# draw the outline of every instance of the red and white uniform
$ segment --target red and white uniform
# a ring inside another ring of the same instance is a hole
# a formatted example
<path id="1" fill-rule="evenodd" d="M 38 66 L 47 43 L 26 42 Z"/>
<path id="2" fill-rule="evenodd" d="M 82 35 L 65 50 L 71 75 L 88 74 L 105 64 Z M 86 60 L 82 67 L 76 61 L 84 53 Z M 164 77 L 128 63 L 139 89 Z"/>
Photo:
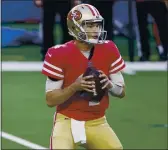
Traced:
<path id="1" fill-rule="evenodd" d="M 81 52 L 76 46 L 73 40 L 69 42 L 64 44 L 60 46 L 56 46 L 49 49 L 47 53 L 45 58 L 43 67 L 42 72 L 45 75 L 56 79 L 60 79 L 64 81 L 62 89 L 63 88 L 65 88 L 73 83 L 80 76 L 84 73 L 88 65 L 88 62 L 91 61 L 94 67 L 95 67 L 100 70 L 102 70 L 108 77 L 110 74 L 114 74 L 122 70 L 125 66 L 124 60 L 122 58 L 115 44 L 111 41 L 107 41 L 103 44 L 99 44 L 95 45 L 94 53 L 91 59 L 92 60 L 88 60 Z M 86 121 L 96 119 L 101 117 L 105 115 L 105 110 L 107 109 L 109 104 L 109 100 L 108 93 L 104 96 L 99 105 L 91 106 L 89 106 L 89 102 L 82 97 L 80 95 L 77 91 L 75 94 L 62 104 L 58 105 L 57 108 L 57 112 L 74 119 Z"/>

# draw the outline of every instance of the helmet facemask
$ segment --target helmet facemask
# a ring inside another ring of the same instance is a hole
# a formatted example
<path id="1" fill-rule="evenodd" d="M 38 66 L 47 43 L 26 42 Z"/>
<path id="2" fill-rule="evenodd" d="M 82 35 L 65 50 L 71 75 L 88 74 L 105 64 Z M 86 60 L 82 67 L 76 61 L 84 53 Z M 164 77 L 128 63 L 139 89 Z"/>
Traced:
<path id="1" fill-rule="evenodd" d="M 86 20 L 82 22 L 82 24 L 83 32 L 79 32 L 80 39 L 88 43 L 95 44 L 100 44 L 104 43 L 104 42 L 106 38 L 107 33 L 108 32 L 104 31 L 104 21 L 103 19 L 101 20 Z"/>

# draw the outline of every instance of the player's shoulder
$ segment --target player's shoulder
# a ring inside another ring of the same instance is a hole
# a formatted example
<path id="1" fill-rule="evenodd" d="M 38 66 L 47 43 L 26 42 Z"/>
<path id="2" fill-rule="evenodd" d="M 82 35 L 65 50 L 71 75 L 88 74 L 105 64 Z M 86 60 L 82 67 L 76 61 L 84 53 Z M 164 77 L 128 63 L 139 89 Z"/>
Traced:
<path id="1" fill-rule="evenodd" d="M 117 47 L 115 43 L 111 40 L 106 40 L 103 44 L 103 46 L 107 48 L 108 49 L 110 49 L 114 47 Z"/>
<path id="2" fill-rule="evenodd" d="M 60 45 L 55 45 L 49 48 L 47 52 L 47 54 L 48 52 L 50 56 L 50 54 L 53 55 L 60 55 L 64 53 L 66 49 L 66 45 L 64 44 L 58 44 Z"/>
<path id="3" fill-rule="evenodd" d="M 67 51 L 71 48 L 71 41 L 63 44 L 60 44 L 53 46 L 48 49 L 47 54 L 57 56 L 57 57 L 65 55 Z"/>
<path id="4" fill-rule="evenodd" d="M 101 49 L 102 47 L 103 51 L 106 51 L 106 53 L 111 53 L 112 54 L 118 52 L 118 49 L 115 43 L 111 40 L 107 40 L 102 44 L 101 45 Z"/>

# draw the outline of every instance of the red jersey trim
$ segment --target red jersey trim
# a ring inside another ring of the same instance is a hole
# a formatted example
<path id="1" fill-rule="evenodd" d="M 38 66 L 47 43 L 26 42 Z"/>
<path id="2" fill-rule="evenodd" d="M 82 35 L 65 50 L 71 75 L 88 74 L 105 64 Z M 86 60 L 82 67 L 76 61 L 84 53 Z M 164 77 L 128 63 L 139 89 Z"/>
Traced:
<path id="1" fill-rule="evenodd" d="M 64 79 L 64 76 L 61 75 L 60 77 L 60 74 L 54 72 L 44 67 L 43 66 L 42 74 L 43 74 L 50 77 L 58 79 Z"/>
<path id="2" fill-rule="evenodd" d="M 115 73 L 119 71 L 125 67 L 125 65 L 124 61 L 121 56 L 120 54 L 120 56 L 117 60 L 112 63 L 110 67 L 110 72 L 109 70 L 110 74 L 112 73 Z"/>
<path id="3" fill-rule="evenodd" d="M 122 64 L 115 68 L 115 70 L 110 71 L 110 74 L 114 74 L 118 72 L 119 71 L 120 71 L 125 68 L 125 63 L 123 62 Z"/>
<path id="4" fill-rule="evenodd" d="M 52 68 L 53 69 L 60 71 L 58 72 L 63 72 L 63 70 L 62 69 L 58 67 L 53 65 L 46 61 L 44 61 L 44 64 Z"/>
<path id="5" fill-rule="evenodd" d="M 42 69 L 42 73 L 46 75 L 47 76 L 48 76 L 59 79 L 63 79 L 64 78 L 63 71 L 62 69 L 49 63 L 46 61 L 44 61 L 44 64 Z"/>

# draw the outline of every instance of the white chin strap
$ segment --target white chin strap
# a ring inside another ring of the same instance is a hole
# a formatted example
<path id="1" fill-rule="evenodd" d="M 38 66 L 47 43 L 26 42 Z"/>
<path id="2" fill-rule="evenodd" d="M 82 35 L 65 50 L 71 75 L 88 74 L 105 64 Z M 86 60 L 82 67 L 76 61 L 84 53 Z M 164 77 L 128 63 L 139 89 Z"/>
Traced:
<path id="1" fill-rule="evenodd" d="M 89 44 L 90 43 L 97 44 L 99 40 L 97 39 L 88 39 Z"/>
<path id="2" fill-rule="evenodd" d="M 94 44 L 103 44 L 105 42 L 103 40 L 93 39 L 89 39 L 87 42 Z"/>

